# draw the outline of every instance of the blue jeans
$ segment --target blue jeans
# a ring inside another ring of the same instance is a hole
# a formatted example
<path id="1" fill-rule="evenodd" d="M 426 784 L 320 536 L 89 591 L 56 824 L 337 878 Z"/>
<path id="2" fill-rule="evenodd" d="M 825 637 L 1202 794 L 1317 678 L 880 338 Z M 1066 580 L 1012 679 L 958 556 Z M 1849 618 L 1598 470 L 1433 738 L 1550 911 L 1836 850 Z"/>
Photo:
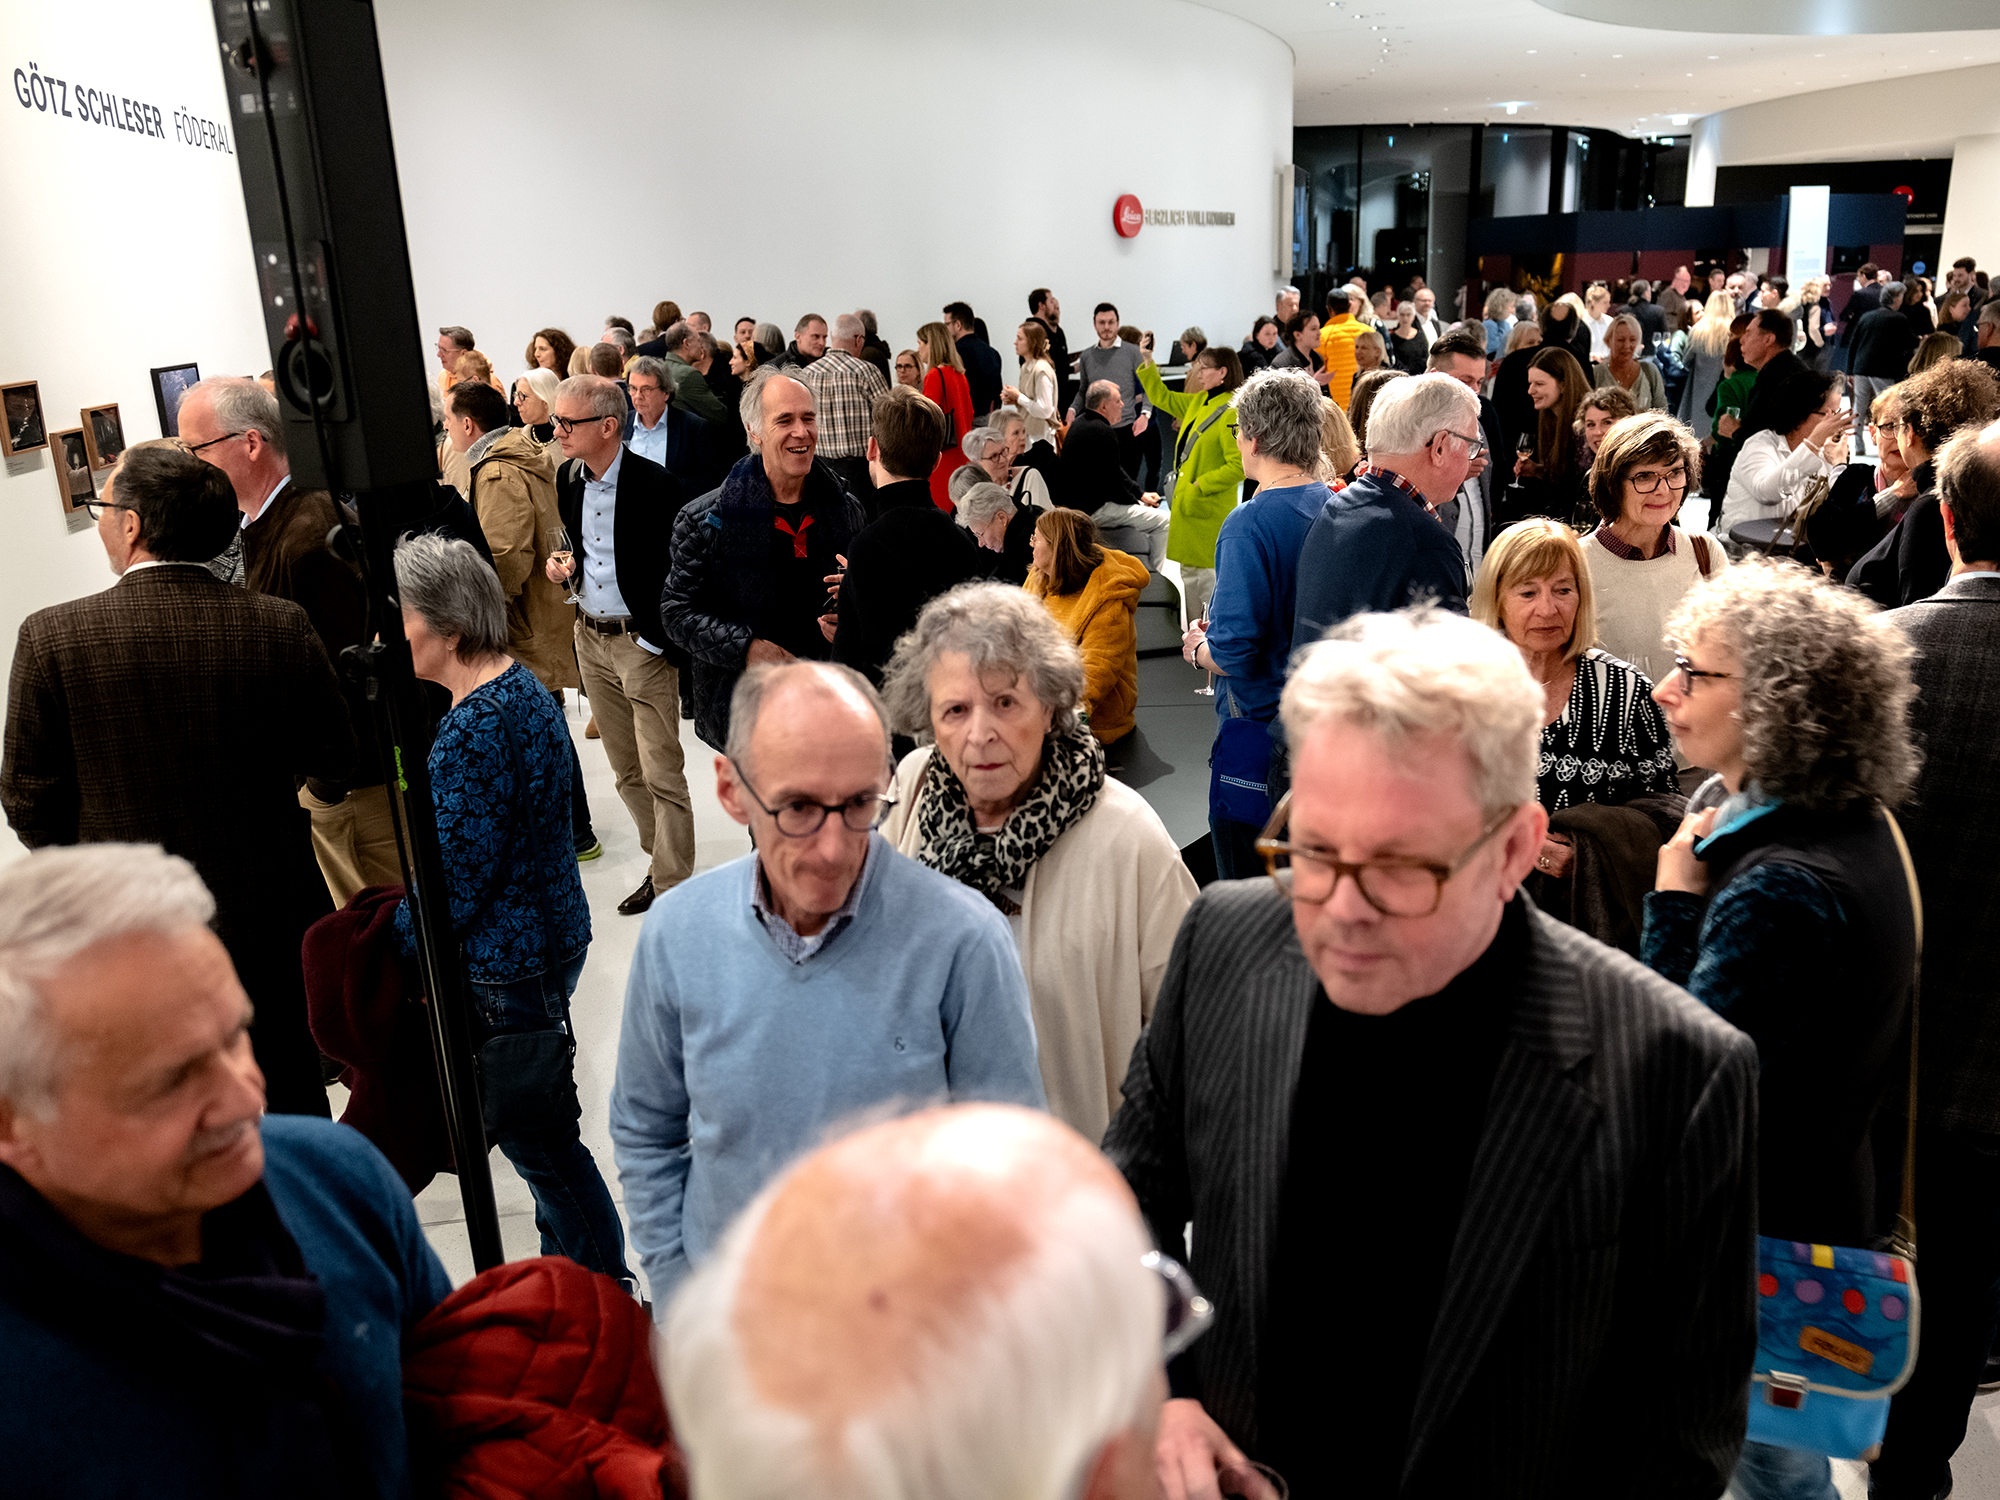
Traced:
<path id="1" fill-rule="evenodd" d="M 626 1267 L 622 1228 L 604 1180 L 591 1154 L 581 1143 L 577 1123 L 580 1114 L 572 1078 L 552 1121 L 501 1127 L 495 1132 L 499 1148 L 531 1189 L 543 1255 L 560 1255 L 630 1286 L 632 1279 Z M 568 997 L 573 994 L 586 958 L 581 953 L 552 978 L 545 971 L 505 984 L 470 983 L 475 1013 L 474 1042 L 478 1047 L 495 1035 L 561 1030 Z"/>
<path id="2" fill-rule="evenodd" d="M 1749 1500 L 1839 1500 L 1827 1456 L 1750 1441 L 1745 1443 L 1733 1479 L 1734 1487 Z"/>

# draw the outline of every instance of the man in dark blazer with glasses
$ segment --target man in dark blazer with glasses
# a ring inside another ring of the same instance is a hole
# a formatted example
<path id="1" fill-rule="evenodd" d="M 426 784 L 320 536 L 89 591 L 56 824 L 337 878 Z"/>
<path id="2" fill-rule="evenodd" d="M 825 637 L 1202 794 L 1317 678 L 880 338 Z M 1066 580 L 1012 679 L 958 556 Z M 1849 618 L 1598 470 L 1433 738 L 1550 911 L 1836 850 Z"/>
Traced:
<path id="1" fill-rule="evenodd" d="M 300 946 L 307 926 L 334 908 L 312 852 L 311 821 L 296 792 L 350 775 L 357 748 L 347 704 L 311 618 L 298 603 L 224 584 L 206 568 L 238 528 L 237 496 L 226 472 L 170 445 L 130 448 L 92 506 L 116 583 L 108 589 L 33 613 L 21 626 L 9 692 L 0 795 L 10 825 L 29 849 L 93 842 L 157 844 L 191 862 L 216 900 L 215 927 L 257 1012 L 250 1035 L 272 1113 L 329 1114 L 318 1054 L 308 1026 Z"/>
<path id="2" fill-rule="evenodd" d="M 1755 1047 L 1681 990 L 1536 909 L 1517 889 L 1539 851 L 1547 817 L 1534 796 L 1543 694 L 1502 636 L 1429 607 L 1357 617 L 1301 654 L 1281 700 L 1294 777 L 1266 840 L 1278 877 L 1212 884 L 1185 918 L 1151 1022 L 1136 1047 L 1104 1148 L 1131 1183 L 1163 1252 L 1181 1255 L 1217 1311 L 1213 1332 L 1172 1364 L 1157 1458 L 1170 1500 L 1229 1493 L 1271 1500 L 1252 1458 L 1282 1474 L 1293 1496 L 1721 1496 L 1742 1445 L 1755 1326 Z"/>

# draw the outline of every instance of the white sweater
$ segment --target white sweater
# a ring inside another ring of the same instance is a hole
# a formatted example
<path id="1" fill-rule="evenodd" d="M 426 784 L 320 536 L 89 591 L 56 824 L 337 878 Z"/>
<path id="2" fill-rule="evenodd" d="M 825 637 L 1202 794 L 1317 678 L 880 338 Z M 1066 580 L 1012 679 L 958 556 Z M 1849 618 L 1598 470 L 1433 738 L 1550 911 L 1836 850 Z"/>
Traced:
<path id="1" fill-rule="evenodd" d="M 1795 450 L 1790 448 L 1785 434 L 1763 430 L 1745 441 L 1732 468 L 1720 515 L 1712 530 L 1726 538 L 1733 527 L 1751 519 L 1789 516 L 1797 507 L 1804 484 L 1816 475 L 1831 477 L 1834 472 L 1816 448 L 1803 443 Z"/>
<path id="2" fill-rule="evenodd" d="M 1058 385 L 1052 365 L 1045 360 L 1030 360 L 1023 364 L 1016 387 L 1020 394 L 1018 408 L 1022 413 L 1030 440 L 1039 440 L 1049 435 L 1051 421 L 1056 415 Z"/>
<path id="3" fill-rule="evenodd" d="M 1598 647 L 1638 668 L 1655 686 L 1673 666 L 1674 650 L 1665 642 L 1664 621 L 1689 590 L 1702 580 L 1692 537 L 1675 527 L 1675 551 L 1644 560 L 1626 560 L 1615 555 L 1593 536 L 1582 543 L 1594 593 Z M 1707 538 L 1710 576 L 1715 576 L 1728 564 L 1726 554 L 1713 538 Z"/>
<path id="4" fill-rule="evenodd" d="M 1050 1112 L 1093 1141 L 1101 1139 L 1120 1098 L 1119 1092 L 1134 1045 L 1152 1011 L 1179 925 L 1198 891 L 1172 839 L 1150 805 L 1123 783 L 1107 777 L 1092 809 L 1061 835 L 1028 873 L 1015 938 L 1031 996 L 1039 1060 Z M 933 747 L 920 747 L 900 762 L 893 790 L 900 798 L 880 831 L 899 851 L 915 858 L 920 844 L 918 799 Z"/>

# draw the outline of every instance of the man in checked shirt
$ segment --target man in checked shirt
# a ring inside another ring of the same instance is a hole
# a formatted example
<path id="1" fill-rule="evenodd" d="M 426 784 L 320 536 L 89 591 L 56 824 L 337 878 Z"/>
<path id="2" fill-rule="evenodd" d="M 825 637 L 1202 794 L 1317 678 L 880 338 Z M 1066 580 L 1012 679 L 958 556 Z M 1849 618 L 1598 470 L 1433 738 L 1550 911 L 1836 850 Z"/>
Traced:
<path id="1" fill-rule="evenodd" d="M 836 315 L 825 356 L 790 373 L 813 392 L 818 416 L 818 456 L 832 468 L 851 495 L 864 507 L 870 520 L 874 520 L 873 491 L 865 455 L 872 430 L 870 414 L 874 400 L 887 390 L 887 382 L 876 367 L 861 357 L 866 330 L 858 317 L 850 313 Z"/>

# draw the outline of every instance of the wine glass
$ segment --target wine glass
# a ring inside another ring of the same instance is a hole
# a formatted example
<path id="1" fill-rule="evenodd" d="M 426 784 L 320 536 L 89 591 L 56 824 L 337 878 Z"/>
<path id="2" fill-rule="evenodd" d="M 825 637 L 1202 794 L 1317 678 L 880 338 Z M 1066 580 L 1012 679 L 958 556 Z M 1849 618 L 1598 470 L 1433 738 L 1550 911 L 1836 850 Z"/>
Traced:
<path id="1" fill-rule="evenodd" d="M 576 562 L 572 541 L 566 528 L 558 522 L 545 527 L 545 542 L 550 559 L 568 568 L 568 575 L 565 581 L 565 603 L 575 605 L 583 602 L 579 590 L 581 582 L 580 569 Z"/>
<path id="2" fill-rule="evenodd" d="M 1214 688 L 1215 676 L 1214 672 L 1206 672 L 1206 685 L 1194 690 L 1198 696 L 1214 696 Z M 1204 626 L 1208 625 L 1210 618 L 1210 599 L 1205 599 L 1202 608 L 1200 619 Z M 1204 638 L 1207 633 L 1204 629 Z"/>

